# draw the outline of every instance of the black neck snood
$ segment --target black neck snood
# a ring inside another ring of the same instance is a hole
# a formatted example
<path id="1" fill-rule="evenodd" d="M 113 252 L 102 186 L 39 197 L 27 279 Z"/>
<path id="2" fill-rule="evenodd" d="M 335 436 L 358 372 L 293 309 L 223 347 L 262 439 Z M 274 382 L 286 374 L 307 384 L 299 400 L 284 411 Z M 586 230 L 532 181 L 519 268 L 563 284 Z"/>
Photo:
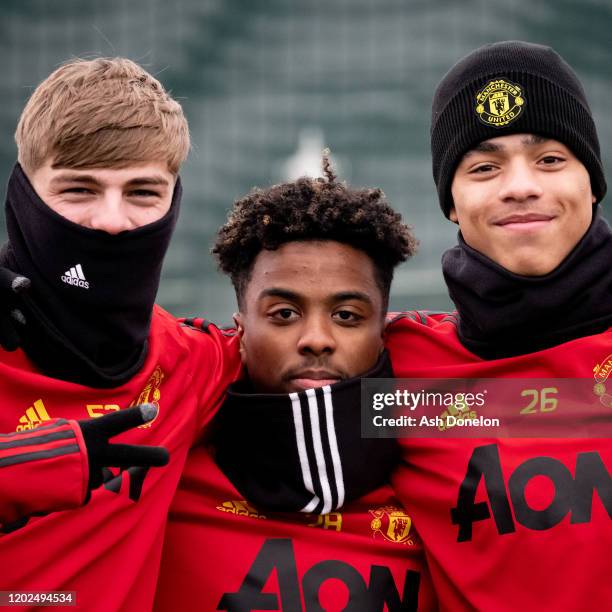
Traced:
<path id="1" fill-rule="evenodd" d="M 9 242 L 2 255 L 3 264 L 33 281 L 31 288 L 24 300 L 27 322 L 22 345 L 26 353 L 44 373 L 50 376 L 95 387 L 113 387 L 124 383 L 140 369 L 145 358 L 153 305 L 159 284 L 162 264 L 178 216 L 182 185 L 177 180 L 170 209 L 163 218 L 140 228 L 114 235 L 80 226 L 66 219 L 47 206 L 36 193 L 20 166 L 16 165 L 9 180 L 6 202 L 6 219 Z"/>
<path id="2" fill-rule="evenodd" d="M 216 432 L 213 439 L 217 463 L 241 494 L 259 508 L 275 511 L 300 511 L 310 513 L 327 513 L 354 499 L 358 498 L 386 482 L 397 457 L 395 439 L 367 439 L 361 437 L 361 385 L 358 377 L 321 388 L 289 394 L 258 394 L 251 391 L 247 382 L 230 385 L 227 398 L 216 418 Z M 362 377 L 392 378 L 393 374 L 388 355 L 385 351 L 374 368 Z"/>
<path id="3" fill-rule="evenodd" d="M 442 261 L 443 270 L 450 296 L 457 308 L 459 316 L 458 336 L 467 349 L 485 359 L 503 358 L 542 350 L 577 338 L 602 332 L 612 325 L 612 230 L 596 209 L 590 228 L 566 259 L 554 270 L 545 276 L 531 277 L 513 274 L 466 244 L 460 234 L 457 246 L 444 253 Z"/>

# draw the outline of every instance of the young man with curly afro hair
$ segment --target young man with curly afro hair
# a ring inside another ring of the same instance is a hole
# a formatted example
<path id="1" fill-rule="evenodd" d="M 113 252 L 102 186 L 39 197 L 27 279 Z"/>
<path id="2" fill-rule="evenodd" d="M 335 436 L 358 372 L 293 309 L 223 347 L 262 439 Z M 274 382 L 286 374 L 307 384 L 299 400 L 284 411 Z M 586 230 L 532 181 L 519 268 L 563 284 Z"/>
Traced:
<path id="1" fill-rule="evenodd" d="M 294 390 L 299 386 L 294 381 L 303 359 L 288 359 L 284 349 L 271 350 L 269 343 L 293 342 L 316 363 L 338 363 L 326 380 L 338 380 L 362 373 L 382 350 L 382 334 L 394 268 L 416 252 L 417 241 L 398 213 L 389 206 L 382 191 L 375 188 L 354 189 L 336 180 L 328 156 L 323 156 L 325 179 L 301 178 L 294 182 L 276 185 L 264 190 L 256 189 L 235 203 L 227 222 L 220 230 L 213 250 L 221 270 L 230 276 L 234 286 L 240 311 L 235 317 L 243 348 L 243 358 L 252 382 L 266 391 L 283 392 Z M 317 337 L 307 324 L 312 314 L 306 301 L 323 303 L 325 296 L 329 319 L 342 324 L 328 328 L 336 333 L 326 334 L 326 327 L 317 325 Z M 338 353 L 327 345 L 339 334 L 350 334 L 350 341 L 339 349 L 349 354 L 359 353 L 361 360 L 345 365 Z M 309 331 L 306 339 L 292 334 L 296 329 Z M 337 291 L 344 285 L 356 289 L 352 291 Z M 319 386 L 307 378 L 304 384 Z M 315 296 L 315 285 L 322 294 Z M 312 278 L 305 276 L 311 270 Z"/>
<path id="2" fill-rule="evenodd" d="M 341 609 L 348 597 L 364 609 L 432 609 L 433 597 L 419 539 L 385 479 L 396 458 L 395 440 L 363 439 L 360 432 L 360 377 L 393 377 L 392 367 L 383 345 L 386 311 L 394 268 L 414 254 L 417 242 L 399 214 L 390 207 L 380 189 L 355 189 L 337 181 L 326 154 L 324 158 L 325 178 L 306 178 L 253 191 L 236 202 L 212 249 L 222 270 L 232 278 L 240 311 L 234 315 L 246 377 L 228 388 L 228 396 L 216 418 L 216 432 L 210 444 L 192 450 L 170 514 L 155 610 L 192 609 Z M 300 466 L 295 474 L 284 474 L 284 487 L 276 486 L 279 466 Z M 347 501 L 342 513 L 335 511 Z"/>

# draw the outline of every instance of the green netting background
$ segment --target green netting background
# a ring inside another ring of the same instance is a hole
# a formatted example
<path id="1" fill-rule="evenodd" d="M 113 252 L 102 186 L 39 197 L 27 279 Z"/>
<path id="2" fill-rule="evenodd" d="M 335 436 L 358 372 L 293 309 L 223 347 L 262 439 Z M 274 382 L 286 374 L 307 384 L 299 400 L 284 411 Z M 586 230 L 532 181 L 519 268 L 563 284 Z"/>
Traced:
<path id="1" fill-rule="evenodd" d="M 608 175 L 612 164 L 612 83 L 612 0 L 435 0 L 175 0 L 171 3 L 154 0 L 1 0 L 0 32 L 1 79 L 0 168 L 4 181 L 16 157 L 13 135 L 18 116 L 33 87 L 61 62 L 75 56 L 125 55 L 139 62 L 162 80 L 183 103 L 191 125 L 194 149 L 182 173 L 185 189 L 183 215 L 166 263 L 158 301 L 177 315 L 200 315 L 227 323 L 236 303 L 228 280 L 216 272 L 209 250 L 216 228 L 222 223 L 233 200 L 253 187 L 283 180 L 295 169 L 316 166 L 323 143 L 331 147 L 342 177 L 357 185 L 379 186 L 414 227 L 421 241 L 420 254 L 397 272 L 391 308 L 429 307 L 437 310 L 450 307 L 439 268 L 440 253 L 455 241 L 455 229 L 439 212 L 431 176 L 428 145 L 429 107 L 434 86 L 454 61 L 474 47 L 493 40 L 520 39 L 552 45 L 576 68 L 585 84 L 597 123 Z"/>

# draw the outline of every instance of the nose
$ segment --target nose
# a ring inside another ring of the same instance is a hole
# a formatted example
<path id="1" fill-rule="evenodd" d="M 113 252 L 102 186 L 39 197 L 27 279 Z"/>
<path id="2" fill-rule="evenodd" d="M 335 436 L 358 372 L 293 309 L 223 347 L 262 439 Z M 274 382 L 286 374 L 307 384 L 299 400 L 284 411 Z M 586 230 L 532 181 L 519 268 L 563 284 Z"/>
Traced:
<path id="1" fill-rule="evenodd" d="M 499 196 L 502 201 L 507 201 L 524 202 L 533 199 L 539 198 L 543 193 L 543 189 L 538 179 L 537 170 L 531 167 L 528 160 L 515 160 L 509 164 L 504 175 L 500 188 Z"/>
<path id="2" fill-rule="evenodd" d="M 121 193 L 107 192 L 103 196 L 97 203 L 90 219 L 90 227 L 114 235 L 127 230 L 134 229 L 128 215 L 127 209 L 124 205 L 123 198 Z"/>
<path id="3" fill-rule="evenodd" d="M 336 343 L 332 330 L 333 322 L 324 314 L 309 317 L 304 320 L 298 344 L 298 350 L 300 354 L 319 356 L 325 354 L 331 354 L 335 351 Z"/>

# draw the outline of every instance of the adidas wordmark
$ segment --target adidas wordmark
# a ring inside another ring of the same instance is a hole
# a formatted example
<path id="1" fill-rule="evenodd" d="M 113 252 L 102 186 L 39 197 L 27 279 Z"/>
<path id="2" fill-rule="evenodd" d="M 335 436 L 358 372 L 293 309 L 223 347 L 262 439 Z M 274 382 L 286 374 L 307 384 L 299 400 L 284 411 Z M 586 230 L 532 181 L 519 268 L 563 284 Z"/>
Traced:
<path id="1" fill-rule="evenodd" d="M 85 277 L 81 264 L 77 264 L 68 270 L 61 276 L 61 280 L 67 284 L 77 286 L 82 288 L 89 289 L 89 284 Z"/>

